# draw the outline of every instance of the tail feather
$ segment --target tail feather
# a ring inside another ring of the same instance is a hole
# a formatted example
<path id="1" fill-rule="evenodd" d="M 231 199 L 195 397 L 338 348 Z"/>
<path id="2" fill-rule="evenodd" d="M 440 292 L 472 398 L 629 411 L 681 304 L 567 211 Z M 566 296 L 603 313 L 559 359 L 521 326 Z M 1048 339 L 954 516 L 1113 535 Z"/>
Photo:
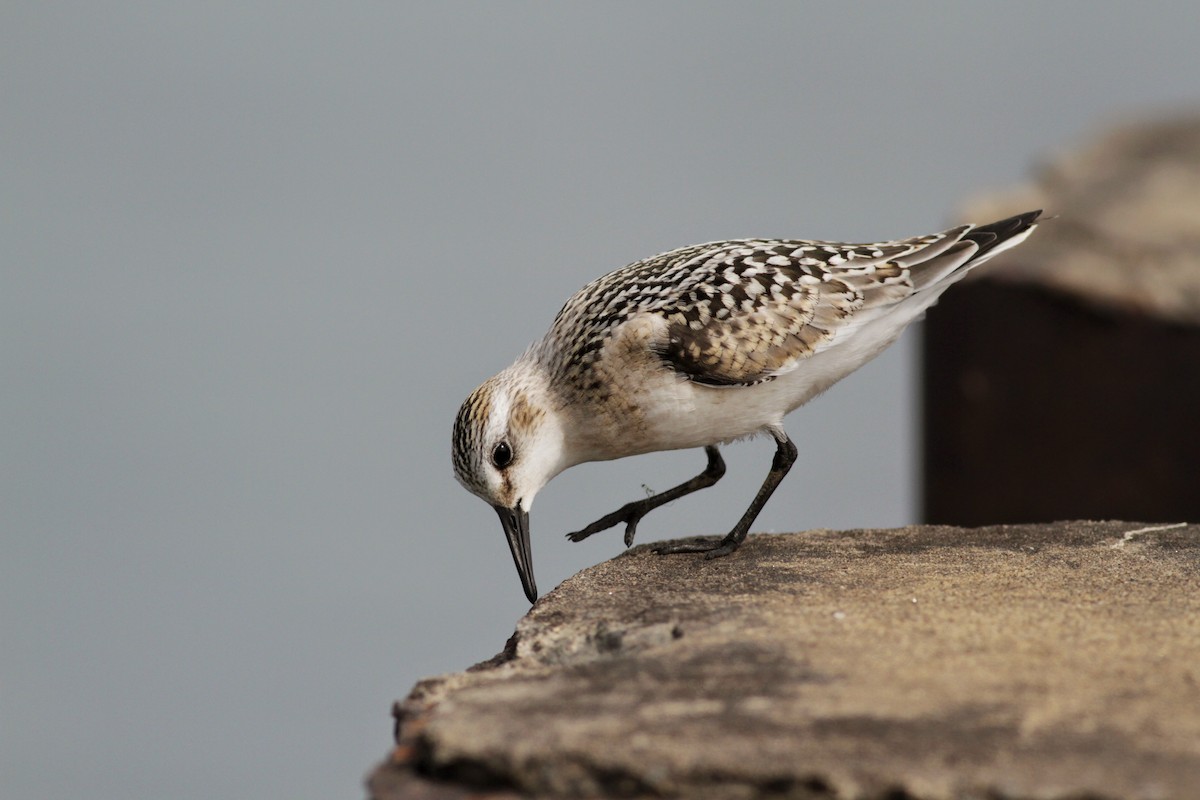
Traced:
<path id="1" fill-rule="evenodd" d="M 1024 240 L 1036 226 L 1041 210 L 1036 210 L 984 225 L 970 228 L 948 247 L 934 257 L 914 265 L 911 271 L 914 292 L 943 291 L 950 285 L 962 279 L 972 269 Z"/>
<path id="2" fill-rule="evenodd" d="M 1033 230 L 1042 211 L 1035 210 L 985 225 L 975 227 L 965 233 L 959 241 L 942 255 L 921 266 L 921 275 L 914 269 L 914 284 L 918 292 L 937 287 L 939 291 L 963 278 L 968 272 L 1002 252 L 1022 242 Z M 964 248 L 970 250 L 973 245 L 975 251 L 968 255 L 963 253 Z"/>
<path id="3" fill-rule="evenodd" d="M 1004 243 L 1032 228 L 1042 213 L 1040 209 L 1016 215 L 996 222 L 973 228 L 963 236 L 963 241 L 972 241 L 980 248 L 971 260 L 971 264 L 977 262 L 984 256 Z"/>

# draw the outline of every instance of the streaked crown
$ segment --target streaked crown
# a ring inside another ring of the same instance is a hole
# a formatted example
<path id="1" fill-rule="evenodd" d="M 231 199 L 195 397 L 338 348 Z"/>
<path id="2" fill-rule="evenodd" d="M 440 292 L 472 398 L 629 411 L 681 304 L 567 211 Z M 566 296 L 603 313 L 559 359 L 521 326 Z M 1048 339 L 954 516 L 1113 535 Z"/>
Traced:
<path id="1" fill-rule="evenodd" d="M 483 465 L 485 434 L 490 423 L 492 391 L 495 377 L 476 388 L 466 399 L 459 410 L 453 427 L 452 446 L 452 460 L 456 479 L 472 493 L 483 496 L 488 492 L 488 486 Z"/>

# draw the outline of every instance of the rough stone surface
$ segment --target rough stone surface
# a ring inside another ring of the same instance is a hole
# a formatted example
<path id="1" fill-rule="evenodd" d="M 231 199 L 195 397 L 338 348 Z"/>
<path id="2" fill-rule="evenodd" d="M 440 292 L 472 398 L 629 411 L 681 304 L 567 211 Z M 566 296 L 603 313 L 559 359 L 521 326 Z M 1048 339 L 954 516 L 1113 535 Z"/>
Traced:
<path id="1" fill-rule="evenodd" d="M 1033 208 L 1044 208 L 1051 218 L 1020 248 L 999 257 L 985 269 L 989 277 L 1041 285 L 1096 305 L 1191 325 L 1200 324 L 1200 116 L 1151 123 L 1141 122 L 1113 130 L 1089 143 L 1048 161 L 1029 186 L 983 197 L 968 205 L 966 218 L 978 222 Z"/>
<path id="2" fill-rule="evenodd" d="M 658 557 L 642 546 L 570 578 L 534 606 L 500 655 L 466 672 L 424 680 L 398 708 L 397 748 L 369 781 L 373 798 L 652 796 L 842 798 L 1192 798 L 1200 796 L 1200 525 L 1074 522 L 1032 526 L 834 531 L 752 537 L 731 557 L 707 562 L 691 556 Z"/>

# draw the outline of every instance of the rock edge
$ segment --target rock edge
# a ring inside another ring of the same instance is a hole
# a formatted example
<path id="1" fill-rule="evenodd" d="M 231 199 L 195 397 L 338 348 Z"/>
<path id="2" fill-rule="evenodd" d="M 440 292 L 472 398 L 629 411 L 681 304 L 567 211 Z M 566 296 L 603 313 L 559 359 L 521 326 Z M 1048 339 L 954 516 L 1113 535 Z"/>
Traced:
<path id="1" fill-rule="evenodd" d="M 891 530 L 827 531 L 751 537 L 733 557 L 707 562 L 688 556 L 658 557 L 641 546 L 574 576 L 537 602 L 499 655 L 464 672 L 423 680 L 397 708 L 397 747 L 368 781 L 372 798 L 567 797 L 1026 798 L 1180 798 L 1193 796 L 1200 783 L 1200 525 L 1072 522 L 969 529 L 923 526 Z"/>

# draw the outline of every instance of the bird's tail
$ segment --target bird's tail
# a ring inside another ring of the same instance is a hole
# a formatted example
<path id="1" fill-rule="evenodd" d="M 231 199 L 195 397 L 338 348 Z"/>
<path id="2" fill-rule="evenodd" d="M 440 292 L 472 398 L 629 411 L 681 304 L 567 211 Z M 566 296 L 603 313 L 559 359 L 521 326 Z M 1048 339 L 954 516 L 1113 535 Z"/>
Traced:
<path id="1" fill-rule="evenodd" d="M 985 225 L 972 227 L 965 225 L 948 232 L 953 244 L 938 248 L 932 258 L 914 263 L 911 274 L 916 294 L 934 291 L 939 294 L 952 284 L 965 277 L 968 272 L 996 255 L 1022 242 L 1036 228 L 1036 221 L 1042 212 L 1038 209 Z"/>
<path id="2" fill-rule="evenodd" d="M 973 242 L 980 248 L 969 261 L 971 265 L 977 264 L 1019 243 L 1034 229 L 1043 210 L 1039 209 L 1020 214 L 995 222 L 973 228 L 964 235 L 962 240 Z"/>

